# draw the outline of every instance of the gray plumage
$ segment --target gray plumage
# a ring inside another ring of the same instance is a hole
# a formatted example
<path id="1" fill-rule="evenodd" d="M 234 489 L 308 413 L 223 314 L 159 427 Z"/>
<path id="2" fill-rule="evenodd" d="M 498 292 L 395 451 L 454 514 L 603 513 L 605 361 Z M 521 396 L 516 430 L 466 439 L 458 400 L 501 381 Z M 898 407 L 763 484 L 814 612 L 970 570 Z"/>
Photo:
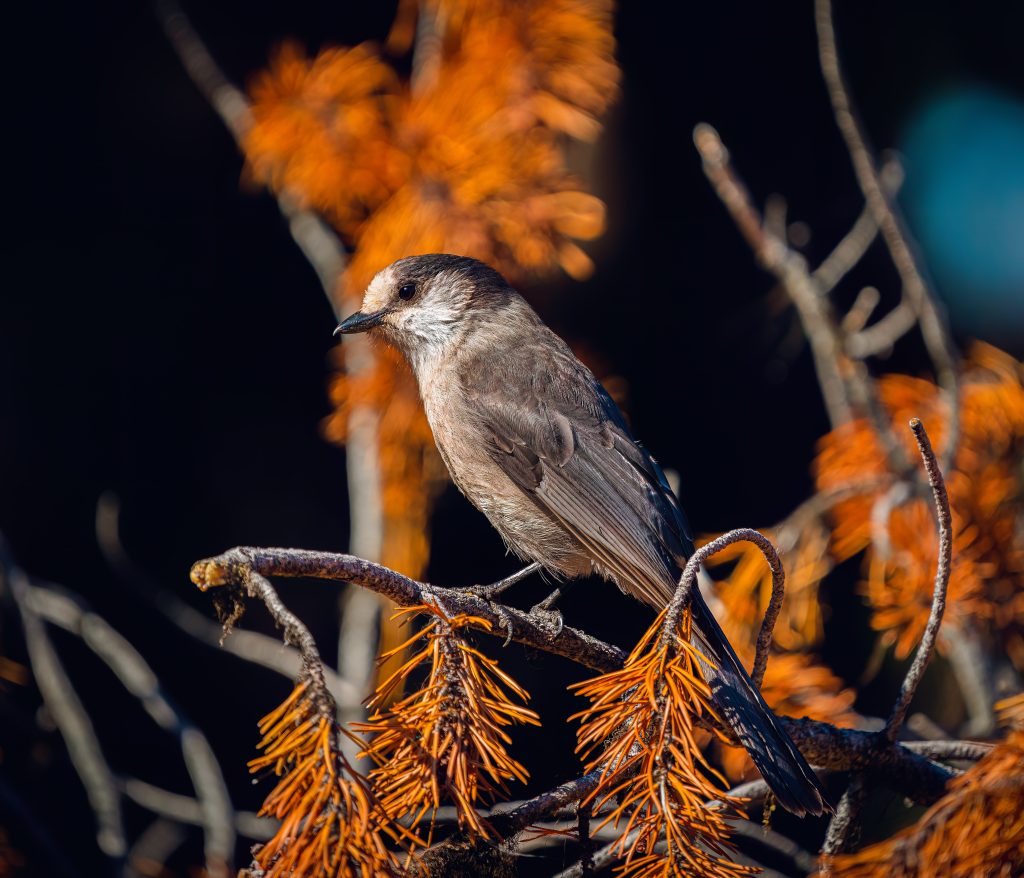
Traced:
<path id="1" fill-rule="evenodd" d="M 594 572 L 617 583 L 621 589 L 659 610 L 669 602 L 693 545 L 688 525 L 659 465 L 631 436 L 618 408 L 593 375 L 495 270 L 473 259 L 447 255 L 427 255 L 402 259 L 380 272 L 367 289 L 362 310 L 339 326 L 341 332 L 373 330 L 402 351 L 415 373 L 436 444 L 456 485 L 487 517 L 512 551 L 525 560 L 537 561 L 558 577 L 574 578 Z M 718 706 L 783 806 L 798 814 L 821 814 L 827 807 L 819 782 L 751 681 L 697 589 L 693 596 L 694 643 L 714 663 L 702 667 Z"/>

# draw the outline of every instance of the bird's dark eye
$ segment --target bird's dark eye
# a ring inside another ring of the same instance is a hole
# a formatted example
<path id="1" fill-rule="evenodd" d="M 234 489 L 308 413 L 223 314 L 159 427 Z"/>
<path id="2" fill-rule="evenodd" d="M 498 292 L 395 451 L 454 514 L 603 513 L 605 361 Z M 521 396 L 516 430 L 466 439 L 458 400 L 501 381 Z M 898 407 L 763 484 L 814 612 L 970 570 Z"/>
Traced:
<path id="1" fill-rule="evenodd" d="M 403 285 L 399 288 L 398 293 L 399 298 L 406 301 L 411 299 L 415 295 L 416 289 L 416 285 L 413 283 Z"/>

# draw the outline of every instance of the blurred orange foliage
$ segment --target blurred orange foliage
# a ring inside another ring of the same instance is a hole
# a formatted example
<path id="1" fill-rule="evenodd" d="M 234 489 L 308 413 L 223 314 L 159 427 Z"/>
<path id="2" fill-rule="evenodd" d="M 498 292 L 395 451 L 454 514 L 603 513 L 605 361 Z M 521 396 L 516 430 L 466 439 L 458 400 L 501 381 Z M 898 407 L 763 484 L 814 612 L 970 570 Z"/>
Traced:
<path id="1" fill-rule="evenodd" d="M 673 644 L 661 642 L 665 614 L 663 610 L 628 658 L 623 668 L 570 687 L 593 702 L 590 707 L 572 717 L 581 719 L 577 750 L 583 754 L 587 771 L 602 770 L 600 784 L 582 804 L 593 803 L 595 812 L 612 802 L 615 806 L 603 818 L 598 828 L 610 824 L 620 831 L 614 854 L 625 858 L 619 874 L 643 878 L 673 878 L 690 875 L 729 878 L 750 874 L 756 870 L 731 862 L 728 818 L 737 814 L 741 801 L 728 796 L 725 780 L 705 761 L 699 742 L 701 728 L 721 727 L 699 667 L 696 650 L 689 642 L 690 615 L 687 610 Z M 655 849 L 660 839 L 665 843 L 664 853 Z M 721 807 L 708 807 L 708 801 L 720 801 Z"/>
<path id="2" fill-rule="evenodd" d="M 1006 878 L 1019 874 L 1024 862 L 1024 694 L 1002 705 L 1004 717 L 1016 723 L 1006 738 L 970 769 L 950 782 L 947 793 L 914 824 L 891 838 L 853 854 L 833 858 L 833 874 L 840 878 Z"/>
<path id="3" fill-rule="evenodd" d="M 1019 669 L 1024 667 L 1024 544 L 1019 530 L 1017 509 L 1024 494 L 1024 366 L 988 345 L 975 344 L 962 376 L 960 419 L 961 433 L 952 470 L 945 474 L 954 524 L 953 564 L 944 627 L 974 626 L 980 633 L 995 632 Z M 873 610 L 872 623 L 901 658 L 907 657 L 919 640 L 929 615 L 937 557 L 934 520 L 930 500 L 916 496 L 888 511 L 888 539 L 873 539 L 876 515 L 886 512 L 885 498 L 891 488 L 883 486 L 838 503 L 833 508 L 832 552 L 839 562 L 864 551 L 867 577 L 863 590 Z M 895 485 L 897 478 L 888 471 L 880 440 L 869 422 L 861 420 L 840 427 L 821 440 L 815 467 L 818 487 L 823 493 L 880 477 Z M 931 381 L 891 374 L 877 381 L 880 398 L 908 455 L 916 454 L 904 425 L 914 415 L 927 423 L 937 450 L 941 453 L 950 415 L 938 389 Z"/>

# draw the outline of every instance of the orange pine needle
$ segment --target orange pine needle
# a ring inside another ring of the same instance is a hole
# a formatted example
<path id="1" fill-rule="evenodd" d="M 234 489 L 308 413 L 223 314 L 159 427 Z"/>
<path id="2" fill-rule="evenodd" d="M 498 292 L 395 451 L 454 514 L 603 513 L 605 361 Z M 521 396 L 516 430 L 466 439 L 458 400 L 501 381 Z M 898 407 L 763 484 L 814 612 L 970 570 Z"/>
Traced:
<path id="1" fill-rule="evenodd" d="M 490 826 L 477 814 L 477 805 L 507 794 L 507 781 L 527 781 L 528 771 L 506 751 L 511 739 L 506 730 L 514 724 L 540 724 L 536 713 L 512 702 L 510 696 L 525 702 L 529 694 L 498 667 L 496 662 L 467 644 L 458 631 L 469 626 L 490 630 L 487 620 L 462 614 L 450 618 L 435 604 L 403 608 L 396 616 L 427 613 L 433 621 L 403 644 L 402 650 L 420 640 L 425 645 L 379 686 L 369 703 L 377 709 L 365 724 L 357 726 L 370 740 L 363 750 L 378 766 L 368 774 L 382 807 L 393 821 L 410 816 L 416 821 L 431 816 L 424 844 L 430 844 L 434 814 L 444 799 L 451 799 L 457 808 L 459 828 L 476 836 L 492 837 Z M 391 691 L 429 661 L 431 667 L 421 688 L 382 710 Z"/>
<path id="2" fill-rule="evenodd" d="M 615 851 L 624 858 L 620 874 L 645 878 L 693 875 L 730 878 L 751 874 L 754 870 L 731 861 L 727 818 L 737 814 L 741 801 L 728 796 L 724 780 L 706 763 L 696 740 L 701 727 L 716 728 L 721 725 L 712 705 L 710 690 L 700 674 L 696 650 L 689 644 L 689 612 L 684 615 L 683 628 L 673 645 L 661 643 L 664 610 L 630 655 L 622 669 L 570 687 L 592 701 L 591 706 L 572 717 L 581 719 L 577 749 L 583 756 L 588 771 L 601 770 L 601 782 L 584 803 L 592 803 L 595 811 L 614 801 L 615 807 L 605 816 L 599 828 L 610 824 L 621 831 Z M 722 804 L 710 809 L 705 803 L 714 799 Z M 660 840 L 666 845 L 663 853 L 655 850 Z"/>

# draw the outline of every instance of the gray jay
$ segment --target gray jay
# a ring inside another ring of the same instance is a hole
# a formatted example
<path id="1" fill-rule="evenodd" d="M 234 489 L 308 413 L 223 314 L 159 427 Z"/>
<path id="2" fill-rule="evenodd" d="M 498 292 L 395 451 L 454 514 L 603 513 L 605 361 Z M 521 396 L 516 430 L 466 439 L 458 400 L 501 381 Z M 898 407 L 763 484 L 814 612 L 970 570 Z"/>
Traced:
<path id="1" fill-rule="evenodd" d="M 659 465 L 632 437 L 620 411 L 599 382 L 497 271 L 472 258 L 434 254 L 401 259 L 378 273 L 367 288 L 362 306 L 336 329 L 342 334 L 370 331 L 398 348 L 413 369 L 438 449 L 457 487 L 490 521 L 513 552 L 557 576 L 570 579 L 596 573 L 658 610 L 670 601 L 693 545 L 686 521 Z M 781 804 L 795 814 L 820 814 L 829 807 L 819 782 L 750 679 L 697 589 L 692 598 L 693 642 L 713 663 L 701 666 L 724 720 L 732 727 Z"/>

